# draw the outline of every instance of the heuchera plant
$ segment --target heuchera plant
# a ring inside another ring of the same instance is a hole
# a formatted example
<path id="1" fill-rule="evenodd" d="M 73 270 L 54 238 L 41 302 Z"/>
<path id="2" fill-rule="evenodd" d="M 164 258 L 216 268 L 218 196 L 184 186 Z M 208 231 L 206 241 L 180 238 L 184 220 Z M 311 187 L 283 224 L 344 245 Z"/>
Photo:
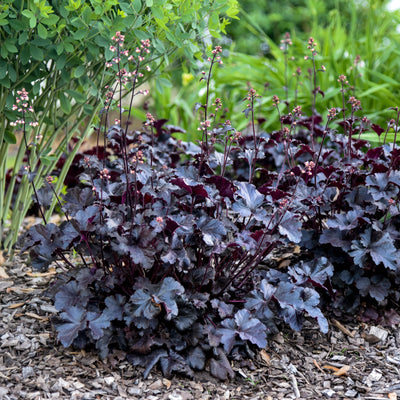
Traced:
<path id="1" fill-rule="evenodd" d="M 209 58 L 209 70 L 203 74 L 207 90 L 206 104 L 200 104 L 202 141 L 197 144 L 178 141 L 171 134 L 181 130 L 148 114 L 142 131 L 129 131 L 130 113 L 119 104 L 120 115 L 112 126 L 107 126 L 108 111 L 125 86 L 136 97 L 142 72 L 141 65 L 150 50 L 150 42 L 143 41 L 134 58 L 123 52 L 123 35 L 117 33 L 113 39 L 114 61 L 107 66 L 114 69 L 117 79 L 114 87 L 108 88 L 99 136 L 104 133 L 104 142 L 78 161 L 82 171 L 78 185 L 71 188 L 60 202 L 66 220 L 60 225 L 49 224 L 32 226 L 23 241 L 23 250 L 29 250 L 32 266 L 41 271 L 60 258 L 66 269 L 49 290 L 60 313 L 55 322 L 58 338 L 64 346 L 95 346 L 102 358 L 111 357 L 114 349 L 124 350 L 131 364 L 145 366 L 145 378 L 156 364 L 167 377 L 176 372 L 191 376 L 208 365 L 211 373 L 222 380 L 234 376 L 227 357 L 233 354 L 237 357 L 253 357 L 252 347 L 266 347 L 269 334 L 277 333 L 277 323 L 282 320 L 293 329 L 300 331 L 305 313 L 315 319 L 323 333 L 328 332 L 328 321 L 321 311 L 322 300 L 332 299 L 337 310 L 354 311 L 361 298 L 373 298 L 378 305 L 394 291 L 399 265 L 399 150 L 394 144 L 372 149 L 357 137 L 368 128 L 370 122 L 357 116 L 361 104 L 350 96 L 350 117 L 344 109 L 330 109 L 324 127 L 322 117 L 312 111 L 311 117 L 304 116 L 300 106 L 295 105 L 288 114 L 280 116 L 281 129 L 272 133 L 258 132 L 255 117 L 258 95 L 251 87 L 245 99 L 244 115 L 250 119 L 248 133 L 237 132 L 228 120 L 220 120 L 222 101 L 218 98 L 211 102 L 210 83 L 213 68 L 221 64 L 221 48 L 217 45 Z M 294 244 L 301 247 L 301 260 L 284 270 L 267 267 L 272 250 Z M 46 186 L 36 196 L 43 208 L 50 202 L 53 180 L 49 176 Z M 314 72 L 313 80 L 316 85 L 315 43 L 310 39 Z M 274 96 L 274 106 L 280 113 L 278 97 Z M 345 100 L 345 78 L 340 79 Z M 340 117 L 337 131 L 330 127 Z M 395 131 L 399 121 L 399 112 L 396 108 Z M 377 133 L 383 128 L 371 125 Z M 321 92 L 314 87 L 313 97 Z"/>

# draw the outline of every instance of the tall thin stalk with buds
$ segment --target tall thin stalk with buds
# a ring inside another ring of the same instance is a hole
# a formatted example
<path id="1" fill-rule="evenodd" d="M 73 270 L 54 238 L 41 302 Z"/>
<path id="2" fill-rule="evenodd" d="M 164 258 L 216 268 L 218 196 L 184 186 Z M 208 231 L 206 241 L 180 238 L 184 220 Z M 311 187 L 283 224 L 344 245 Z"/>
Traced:
<path id="1" fill-rule="evenodd" d="M 211 126 L 211 122 L 209 119 L 209 109 L 210 87 L 211 78 L 212 70 L 215 64 L 223 64 L 220 54 L 222 53 L 222 46 L 216 46 L 212 51 L 212 57 L 208 57 L 207 60 L 210 64 L 206 78 L 206 72 L 202 70 L 202 76 L 199 81 L 206 80 L 206 98 L 205 103 L 201 105 L 204 111 L 204 120 L 200 122 L 200 127 L 197 129 L 202 132 L 201 152 L 201 157 L 199 173 L 204 160 L 208 157 L 209 151 L 208 136 L 209 138 L 209 129 Z"/>
<path id="2" fill-rule="evenodd" d="M 284 39 L 281 40 L 281 44 L 280 49 L 283 51 L 284 55 L 285 72 L 284 73 L 285 84 L 284 89 L 285 93 L 286 105 L 288 112 L 290 108 L 289 101 L 289 92 L 288 71 L 288 50 L 292 43 L 289 32 L 285 32 Z"/>

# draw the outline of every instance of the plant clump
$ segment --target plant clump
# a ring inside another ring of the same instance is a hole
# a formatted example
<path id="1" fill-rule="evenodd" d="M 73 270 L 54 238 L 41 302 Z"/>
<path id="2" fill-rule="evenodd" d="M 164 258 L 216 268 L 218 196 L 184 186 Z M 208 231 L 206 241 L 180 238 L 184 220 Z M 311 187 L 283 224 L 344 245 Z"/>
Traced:
<path id="1" fill-rule="evenodd" d="M 55 321 L 58 338 L 64 346 L 95 347 L 104 359 L 116 349 L 124 350 L 130 363 L 145 367 L 145 377 L 156 364 L 167 377 L 179 372 L 191 377 L 208 364 L 211 373 L 221 379 L 234 377 L 227 357 L 243 358 L 254 357 L 254 348 L 263 348 L 282 321 L 295 330 L 301 330 L 305 316 L 313 317 L 323 334 L 328 332 L 327 312 L 354 313 L 365 298 L 371 306 L 359 318 L 372 318 L 383 304 L 399 297 L 399 228 L 400 152 L 396 144 L 373 148 L 357 137 L 370 126 L 370 122 L 359 116 L 360 102 L 351 96 L 348 101 L 351 110 L 329 109 L 326 121 L 313 109 L 308 117 L 297 103 L 280 117 L 281 129 L 268 133 L 257 130 L 256 110 L 259 96 L 251 86 L 246 97 L 245 116 L 250 120 L 247 132 L 238 132 L 222 115 L 222 99 L 210 100 L 210 79 L 213 69 L 221 63 L 219 45 L 213 50 L 208 71 L 202 74 L 207 86 L 207 102 L 198 105 L 202 138 L 198 144 L 175 140 L 172 133 L 182 131 L 148 113 L 142 131 L 129 130 L 130 111 L 124 111 L 119 103 L 120 115 L 112 126 L 107 126 L 107 115 L 115 97 L 126 85 L 136 97 L 143 70 L 141 66 L 151 47 L 149 41 L 142 41 L 135 57 L 126 59 L 134 66 L 129 70 L 121 60 L 123 35 L 116 34 L 112 45 L 116 56 L 108 68 L 116 68 L 116 85 L 109 88 L 99 133 L 104 133 L 104 143 L 79 159 L 80 180 L 59 202 L 66 219 L 59 225 L 49 224 L 32 226 L 22 241 L 24 250 L 29 250 L 33 268 L 43 270 L 61 258 L 66 268 L 49 290 L 59 314 Z M 267 261 L 273 250 L 295 244 L 301 248 L 301 259 L 284 270 L 272 268 Z M 42 208 L 53 194 L 52 179 L 36 196 Z M 315 85 L 312 95 L 314 104 L 321 89 L 316 86 L 315 45 L 312 40 L 313 81 Z M 273 105 L 280 114 L 279 98 L 274 95 Z M 396 131 L 400 112 L 396 110 Z M 373 124 L 375 132 L 383 129 Z"/>

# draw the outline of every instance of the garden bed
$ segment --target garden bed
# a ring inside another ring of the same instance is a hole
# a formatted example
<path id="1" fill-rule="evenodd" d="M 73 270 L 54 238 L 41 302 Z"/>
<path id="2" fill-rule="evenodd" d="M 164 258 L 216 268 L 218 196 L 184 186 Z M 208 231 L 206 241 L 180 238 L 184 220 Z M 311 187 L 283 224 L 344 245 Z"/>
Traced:
<path id="1" fill-rule="evenodd" d="M 5 400 L 14 399 L 175 399 L 258 399 L 327 398 L 396 399 L 400 394 L 400 331 L 386 327 L 377 327 L 355 322 L 342 324 L 330 319 L 328 335 L 321 334 L 315 321 L 306 321 L 303 330 L 299 333 L 284 329 L 268 342 L 268 346 L 258 352 L 253 360 L 238 362 L 231 360 L 234 378 L 222 383 L 211 376 L 207 369 L 196 374 L 193 381 L 175 374 L 171 379 L 163 378 L 159 370 L 153 370 L 146 381 L 142 378 L 143 368 L 134 367 L 125 360 L 124 352 L 113 352 L 106 365 L 94 352 L 77 351 L 71 348 L 66 349 L 58 343 L 50 321 L 51 316 L 55 310 L 50 300 L 43 295 L 44 290 L 59 271 L 52 269 L 45 273 L 35 273 L 27 266 L 18 254 L 13 261 L 5 261 L 0 268 L 0 331 L 1 345 L 0 368 L 0 398 Z M 381 338 L 368 334 L 375 329 Z"/>

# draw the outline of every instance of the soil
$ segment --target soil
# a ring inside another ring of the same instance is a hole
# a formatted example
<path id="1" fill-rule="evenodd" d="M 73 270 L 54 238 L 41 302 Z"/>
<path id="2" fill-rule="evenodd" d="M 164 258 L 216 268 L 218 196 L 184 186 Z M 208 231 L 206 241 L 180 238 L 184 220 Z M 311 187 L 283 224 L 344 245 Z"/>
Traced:
<path id="1" fill-rule="evenodd" d="M 254 359 L 241 364 L 231 361 L 236 378 L 225 382 L 216 381 L 207 371 L 196 374 L 195 381 L 178 376 L 166 380 L 158 371 L 152 372 L 146 381 L 142 378 L 143 369 L 134 367 L 125 360 L 123 352 L 116 352 L 105 362 L 101 361 L 96 354 L 62 347 L 57 341 L 50 319 L 55 310 L 50 300 L 43 295 L 43 291 L 59 271 L 53 268 L 46 273 L 34 273 L 24 262 L 18 254 L 12 261 L 4 260 L 0 268 L 0 400 L 27 399 L 116 399 L 170 400 L 207 399 L 211 400 L 246 399 L 258 400 L 287 399 L 396 399 L 400 394 L 400 331 L 392 327 L 381 327 L 355 322 L 344 324 L 330 319 L 330 329 L 327 335 L 321 334 L 313 321 L 307 321 L 302 332 L 282 331 L 269 341 L 268 347 L 258 352 Z"/>

